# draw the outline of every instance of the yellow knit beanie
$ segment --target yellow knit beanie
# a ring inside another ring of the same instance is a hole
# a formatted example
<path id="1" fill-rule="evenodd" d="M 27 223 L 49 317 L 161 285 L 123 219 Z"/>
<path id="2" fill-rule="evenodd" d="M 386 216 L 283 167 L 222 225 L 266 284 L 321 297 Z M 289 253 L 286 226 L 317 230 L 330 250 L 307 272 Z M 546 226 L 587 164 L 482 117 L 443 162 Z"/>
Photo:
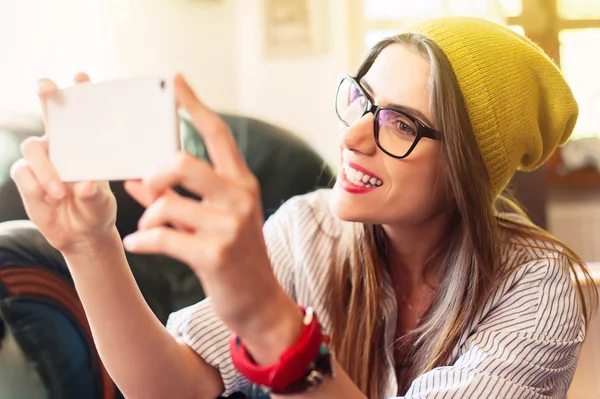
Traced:
<path id="1" fill-rule="evenodd" d="M 578 107 L 571 90 L 556 65 L 536 44 L 501 25 L 483 19 L 462 17 L 435 19 L 412 26 L 407 31 L 429 38 L 440 47 L 450 61 L 462 92 L 478 145 L 487 167 L 494 195 L 499 194 L 505 187 L 517 169 L 529 171 L 538 168 L 547 160 L 557 146 L 563 145 L 569 138 L 578 116 Z"/>

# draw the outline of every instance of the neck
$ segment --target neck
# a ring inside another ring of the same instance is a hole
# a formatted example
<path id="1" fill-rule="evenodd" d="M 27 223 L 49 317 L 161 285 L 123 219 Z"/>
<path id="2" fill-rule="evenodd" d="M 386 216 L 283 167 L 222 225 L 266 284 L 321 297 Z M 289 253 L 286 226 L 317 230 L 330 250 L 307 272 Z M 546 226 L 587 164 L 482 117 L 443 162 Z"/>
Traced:
<path id="1" fill-rule="evenodd" d="M 402 276 L 403 280 L 407 279 L 411 286 L 415 287 L 421 284 L 427 276 L 424 275 L 430 270 L 429 265 L 437 260 L 432 258 L 440 248 L 449 230 L 451 219 L 451 213 L 441 213 L 420 224 L 410 224 L 386 225 L 382 226 L 386 234 L 389 245 L 389 261 L 392 275 L 397 277 Z"/>

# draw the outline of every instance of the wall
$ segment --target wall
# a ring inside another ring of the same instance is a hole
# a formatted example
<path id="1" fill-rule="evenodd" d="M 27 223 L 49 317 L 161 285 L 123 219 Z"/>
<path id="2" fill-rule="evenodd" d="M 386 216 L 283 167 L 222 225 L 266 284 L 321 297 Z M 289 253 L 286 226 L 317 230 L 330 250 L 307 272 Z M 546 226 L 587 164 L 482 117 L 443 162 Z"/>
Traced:
<path id="1" fill-rule="evenodd" d="M 349 49 L 346 33 L 348 0 L 322 0 L 324 9 L 328 14 L 328 51 L 321 55 L 308 56 L 283 59 L 268 59 L 263 56 L 262 0 L 237 0 L 235 10 L 236 37 L 238 52 L 238 68 L 237 72 L 238 92 L 238 104 L 240 111 L 286 127 L 300 135 L 334 166 L 337 166 L 339 149 L 337 130 L 338 124 L 333 105 L 336 85 L 339 74 L 348 70 Z"/>
<path id="2" fill-rule="evenodd" d="M 339 72 L 348 71 L 349 41 L 346 35 L 349 3 L 345 0 L 320 0 L 329 22 L 327 51 L 321 55 L 275 60 L 263 57 L 263 0 L 221 0 L 215 1 L 163 0 L 21 0 L 17 2 L 0 1 L 0 53 L 4 62 L 0 66 L 0 112 L 39 112 L 39 107 L 35 93 L 35 82 L 41 76 L 51 77 L 61 85 L 68 85 L 76 72 L 86 70 L 97 80 L 138 74 L 181 71 L 186 75 L 201 98 L 214 109 L 225 111 L 237 111 L 273 122 L 288 128 L 301 136 L 332 164 L 337 164 L 338 151 L 337 130 L 338 123 L 333 108 L 333 96 Z"/>
<path id="3" fill-rule="evenodd" d="M 347 70 L 348 42 L 345 35 L 349 2 L 345 0 L 320 0 L 328 17 L 328 50 L 321 55 L 299 57 L 275 60 L 263 56 L 263 0 L 226 0 L 212 1 L 158 0 L 104 0 L 102 10 L 104 19 L 100 34 L 102 53 L 105 61 L 102 67 L 105 78 L 130 74 L 182 70 L 190 80 L 200 97 L 215 110 L 235 111 L 266 120 L 287 128 L 302 137 L 333 165 L 337 164 L 338 151 L 337 128 L 338 124 L 333 107 L 333 98 L 339 73 Z"/>
<path id="4" fill-rule="evenodd" d="M 38 107 L 35 85 L 37 79 L 44 76 L 63 82 L 72 74 L 71 70 L 84 69 L 92 69 L 97 44 L 95 34 L 97 18 L 92 17 L 97 10 L 95 1 L 59 0 L 29 0 L 11 1 L 1 0 L 0 5 L 0 56 L 2 61 L 0 65 L 0 110 L 20 112 L 37 111 Z"/>
<path id="5" fill-rule="evenodd" d="M 101 0 L 104 19 L 100 34 L 103 39 L 102 45 L 105 61 L 103 67 L 106 78 L 141 73 L 160 73 L 183 72 L 202 99 L 214 108 L 231 111 L 237 109 L 236 54 L 234 19 L 234 9 L 238 0 L 200 1 L 176 0 Z"/>
<path id="6" fill-rule="evenodd" d="M 600 209 L 600 193 L 592 191 L 575 191 L 573 192 L 551 192 L 547 206 L 548 224 L 549 231 L 568 245 L 587 262 L 600 262 Z"/>
<path id="7" fill-rule="evenodd" d="M 235 110 L 237 102 L 235 29 L 233 23 L 235 0 L 203 1 L 173 0 L 30 0 L 9 1 L 1 0 L 0 8 L 0 112 L 37 112 L 39 108 L 35 94 L 35 81 L 42 76 L 51 77 L 61 85 L 68 85 L 73 74 L 81 70 L 88 71 L 96 80 L 140 73 L 181 71 L 185 74 L 201 96 L 214 107 L 225 110 Z"/>

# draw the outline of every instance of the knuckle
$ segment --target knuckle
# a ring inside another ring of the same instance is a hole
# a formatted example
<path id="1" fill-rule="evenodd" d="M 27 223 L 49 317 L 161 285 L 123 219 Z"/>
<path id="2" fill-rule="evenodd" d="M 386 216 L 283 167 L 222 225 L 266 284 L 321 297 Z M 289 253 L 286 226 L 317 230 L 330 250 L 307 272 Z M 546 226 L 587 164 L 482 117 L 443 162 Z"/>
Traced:
<path id="1" fill-rule="evenodd" d="M 247 182 L 247 186 L 248 190 L 252 196 L 256 199 L 260 193 L 260 183 L 258 179 L 254 174 L 250 173 L 250 177 L 249 175 L 245 181 Z"/>
<path id="2" fill-rule="evenodd" d="M 164 227 L 160 227 L 162 228 L 157 228 L 153 229 L 149 236 L 149 244 L 150 244 L 158 249 L 163 249 L 166 241 L 166 235 L 167 235 Z"/>
<path id="3" fill-rule="evenodd" d="M 186 174 L 194 165 L 194 157 L 188 153 L 180 152 L 176 157 L 173 164 L 171 172 L 173 177 L 176 181 L 181 182 L 185 178 Z"/>
<path id="4" fill-rule="evenodd" d="M 257 195 L 254 193 L 249 191 L 245 191 L 241 196 L 236 208 L 237 210 L 237 214 L 244 219 L 249 218 L 253 213 L 256 207 L 257 201 Z"/>
<path id="5" fill-rule="evenodd" d="M 227 252 L 235 248 L 236 244 L 241 236 L 244 228 L 244 222 L 240 217 L 232 213 L 221 220 L 220 223 L 219 234 L 213 249 L 215 251 Z"/>
<path id="6" fill-rule="evenodd" d="M 185 170 L 190 167 L 193 163 L 193 156 L 188 153 L 184 152 L 180 152 L 177 156 L 175 163 L 175 169 L 181 172 L 181 171 Z"/>
<path id="7" fill-rule="evenodd" d="M 223 246 L 215 246 L 212 250 L 208 256 L 209 257 L 208 261 L 212 268 L 216 269 L 223 265 L 227 263 L 228 256 L 227 255 L 227 247 Z"/>
<path id="8" fill-rule="evenodd" d="M 27 138 L 20 144 L 20 148 L 22 155 L 26 155 L 32 152 L 35 148 L 40 146 L 40 139 L 37 137 L 32 136 Z"/>
<path id="9" fill-rule="evenodd" d="M 163 197 L 160 197 L 150 205 L 147 210 L 142 216 L 139 221 L 139 227 L 145 226 L 148 224 L 154 224 L 163 219 L 168 218 L 168 214 L 169 207 L 168 200 Z"/>
<path id="10" fill-rule="evenodd" d="M 254 208 L 250 202 L 250 201 L 245 200 L 247 201 L 241 201 L 238 206 L 237 209 L 237 216 L 238 214 L 241 219 L 248 219 L 251 215 Z"/>
<path id="11" fill-rule="evenodd" d="M 163 213 L 169 208 L 172 201 L 167 197 L 163 196 L 161 196 L 156 200 L 152 206 L 154 208 L 155 212 Z"/>
<path id="12" fill-rule="evenodd" d="M 237 238 L 241 236 L 244 227 L 245 221 L 240 217 L 231 217 L 230 219 L 228 231 L 230 232 L 229 237 L 225 237 L 227 245 L 231 245 L 236 242 Z"/>

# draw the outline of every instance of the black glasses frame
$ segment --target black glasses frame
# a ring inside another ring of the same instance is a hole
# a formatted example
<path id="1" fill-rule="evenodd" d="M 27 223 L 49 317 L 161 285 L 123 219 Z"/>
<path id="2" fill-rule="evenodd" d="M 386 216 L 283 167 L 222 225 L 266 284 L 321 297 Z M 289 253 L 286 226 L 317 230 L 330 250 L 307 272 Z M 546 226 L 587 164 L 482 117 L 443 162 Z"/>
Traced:
<path id="1" fill-rule="evenodd" d="M 438 141 L 441 133 L 427 126 L 417 118 L 409 114 L 394 107 L 384 106 L 376 106 L 368 94 L 354 77 L 347 75 L 342 75 L 339 81 L 335 98 L 335 107 L 336 113 L 340 121 L 346 126 L 350 126 L 343 118 L 340 114 L 338 108 L 338 99 L 342 83 L 347 79 L 353 82 L 367 101 L 364 112 L 357 120 L 358 121 L 368 113 L 372 113 L 374 116 L 373 126 L 374 132 L 374 138 L 377 145 L 384 153 L 394 158 L 399 159 L 406 158 L 415 148 L 421 138 L 429 138 Z M 399 156 L 389 152 L 380 144 L 379 137 L 379 128 L 378 115 L 381 110 L 389 110 L 401 114 L 413 122 L 417 128 L 415 139 L 411 146 L 404 155 Z"/>

